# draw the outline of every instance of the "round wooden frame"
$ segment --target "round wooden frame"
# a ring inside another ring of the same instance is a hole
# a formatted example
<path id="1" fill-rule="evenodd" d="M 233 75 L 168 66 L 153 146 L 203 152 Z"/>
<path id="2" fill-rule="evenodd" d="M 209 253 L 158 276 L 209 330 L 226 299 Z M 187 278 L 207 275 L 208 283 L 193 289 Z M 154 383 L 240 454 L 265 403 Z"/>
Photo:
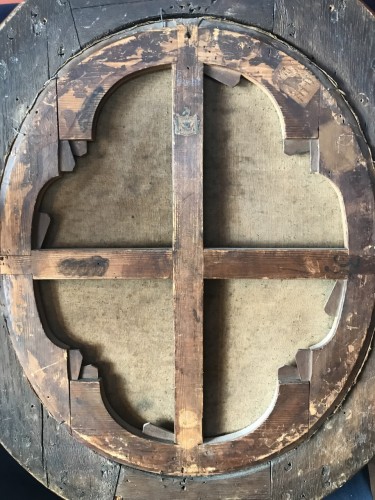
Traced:
<path id="1" fill-rule="evenodd" d="M 342 397 L 358 371 L 366 352 L 369 339 L 366 335 L 373 303 L 372 295 L 374 287 L 371 256 L 373 216 L 373 198 L 367 171 L 369 157 L 354 120 L 344 109 L 340 97 L 336 100 L 326 79 L 327 90 L 321 89 L 321 104 L 318 120 L 321 129 L 326 126 L 330 133 L 326 142 L 320 134 L 320 172 L 329 177 L 339 188 L 342 193 L 348 221 L 348 250 L 329 254 L 314 254 L 307 267 L 304 258 L 292 272 L 304 276 L 312 273 L 319 277 L 348 278 L 348 288 L 345 295 L 342 318 L 347 314 L 344 332 L 358 331 L 347 347 L 347 367 L 336 366 L 335 374 L 345 374 L 329 380 L 325 388 L 316 383 L 317 399 L 311 398 L 309 422 L 306 429 L 286 442 L 285 446 L 297 440 L 310 429 L 314 429 L 315 422 L 330 408 L 327 398 L 331 404 Z M 25 331 L 21 323 L 26 304 L 33 307 L 32 275 L 43 279 L 44 267 L 41 263 L 42 251 L 31 251 L 30 238 L 22 236 L 18 242 L 16 236 L 31 234 L 33 207 L 40 190 L 48 180 L 58 175 L 58 163 L 59 151 L 57 147 L 58 132 L 61 140 L 83 140 L 92 138 L 79 135 L 82 131 L 75 130 L 72 136 L 66 135 L 62 125 L 64 108 L 59 106 L 60 117 L 58 130 L 53 108 L 56 95 L 51 84 L 39 99 L 22 131 L 26 136 L 25 140 L 21 135 L 16 143 L 4 177 L 2 203 L 4 210 L 3 227 L 10 227 L 12 231 L 2 232 L 1 245 L 3 258 L 2 267 L 5 299 L 12 316 L 8 322 L 9 332 L 19 357 L 30 370 L 26 373 L 48 409 L 61 421 L 70 421 L 64 409 L 64 385 L 58 375 L 58 367 L 66 371 L 66 355 L 59 352 L 51 377 L 60 390 L 58 399 L 52 390 L 44 391 L 50 367 L 39 356 L 53 357 L 58 351 L 51 342 L 45 350 L 45 343 L 33 345 L 28 335 L 34 335 L 35 331 Z M 311 146 L 316 169 L 317 139 L 315 126 L 297 136 L 295 130 L 303 130 L 300 123 L 297 127 L 288 121 L 289 115 L 284 114 L 286 150 L 299 152 Z M 231 46 L 227 54 L 217 48 L 218 42 L 210 34 L 209 22 L 202 24 L 203 39 L 216 55 L 214 60 L 202 57 L 201 62 L 227 66 L 243 73 L 244 56 L 233 61 Z M 285 385 L 303 385 L 309 385 L 310 363 L 314 363 L 313 351 L 301 353 L 299 367 L 292 373 L 286 369 L 279 375 Z M 188 466 L 182 474 L 216 473 L 243 467 L 249 464 L 246 449 L 240 449 L 244 457 L 232 467 L 221 469 L 214 460 L 215 470 L 189 468 L 189 460 L 181 463 Z M 61 255 L 50 256 L 47 273 L 55 273 L 62 259 Z M 358 299 L 362 308 L 358 310 L 361 322 L 349 320 L 353 304 Z M 275 68 L 270 65 L 272 78 L 263 78 L 261 82 L 272 94 Z M 250 46 L 248 33 L 238 29 L 239 46 Z M 281 78 L 284 94 L 273 95 L 283 111 L 283 105 L 280 101 L 288 91 L 293 92 Z M 256 32 L 256 38 L 270 42 L 267 48 L 272 47 L 276 52 L 281 45 Z M 232 254 L 225 254 L 230 271 L 238 278 L 238 268 L 231 262 Z M 58 83 L 63 86 L 72 79 L 67 66 Z M 63 150 L 65 159 L 70 156 L 66 143 L 60 143 L 60 168 Z M 39 137 L 33 132 L 39 126 L 47 140 L 42 145 Z M 70 361 L 70 378 L 77 367 L 75 354 Z M 330 150 L 332 138 L 337 143 L 337 155 L 333 158 Z M 87 121 L 86 133 L 90 134 L 95 113 Z M 224 24 L 222 28 L 223 46 L 228 47 Z M 258 256 L 249 255 L 249 270 Z M 333 355 L 328 353 L 325 368 L 329 366 Z M 259 82 L 264 75 L 253 76 L 249 78 Z M 313 108 L 307 112 L 309 119 L 315 114 Z M 104 451 L 95 438 L 95 447 Z M 288 67 L 284 73 L 286 79 L 290 77 Z M 32 315 L 37 323 L 38 316 L 36 310 Z M 177 473 L 177 469 L 173 468 L 164 472 Z M 314 370 L 311 385 L 314 394 Z M 71 387 L 82 382 L 70 381 Z M 15 190 L 19 189 L 18 196 L 12 197 Z M 309 69 L 308 79 L 314 78 Z M 25 200 L 19 196 L 23 189 Z M 101 263 L 94 259 L 96 265 L 100 267 Z M 128 461 L 120 457 L 115 457 L 121 461 Z M 294 96 L 286 94 L 289 100 Z M 335 390 L 329 390 L 329 383 Z M 275 59 L 280 65 L 280 57 Z M 318 372 L 317 381 L 322 374 Z M 146 469 L 143 464 L 136 464 Z"/>

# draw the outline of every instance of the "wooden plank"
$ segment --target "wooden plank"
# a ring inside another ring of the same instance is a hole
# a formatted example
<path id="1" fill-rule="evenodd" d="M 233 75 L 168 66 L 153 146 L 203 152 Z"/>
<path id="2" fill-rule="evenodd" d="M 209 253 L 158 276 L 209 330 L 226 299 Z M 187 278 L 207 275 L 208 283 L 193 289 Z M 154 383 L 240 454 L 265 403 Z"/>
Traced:
<path id="1" fill-rule="evenodd" d="M 205 75 L 219 82 L 232 88 L 239 84 L 241 77 L 241 73 L 227 69 L 228 68 L 217 66 L 209 66 L 205 65 L 204 70 Z"/>
<path id="2" fill-rule="evenodd" d="M 336 81 L 358 116 L 372 148 L 373 154 L 375 153 L 375 122 L 373 118 L 375 106 L 375 94 L 373 90 L 373 83 L 375 63 L 375 17 L 362 1 L 318 0 L 311 1 L 307 10 L 305 0 L 275 0 L 275 20 L 274 33 L 302 51 L 306 56 L 310 58 Z M 306 29 L 306 25 L 319 27 L 319 29 Z"/>
<path id="3" fill-rule="evenodd" d="M 173 175 L 173 219 L 174 223 L 173 240 L 174 317 L 175 343 L 175 440 L 182 448 L 189 450 L 202 443 L 203 393 L 203 214 L 203 66 L 197 59 L 198 33 L 198 25 L 189 25 L 178 30 L 178 60 L 174 69 L 174 87 L 173 118 L 174 122 L 172 171 Z"/>
<path id="4" fill-rule="evenodd" d="M 172 250 L 162 249 L 99 249 L 87 250 L 83 249 L 75 250 L 65 249 L 67 250 L 45 250 L 32 252 L 32 271 L 34 278 L 38 280 L 45 279 L 117 279 L 121 278 L 132 279 L 152 279 L 157 278 L 168 279 L 172 278 Z"/>
<path id="5" fill-rule="evenodd" d="M 269 500 L 271 496 L 270 473 L 270 465 L 266 464 L 260 467 L 256 467 L 240 475 L 229 475 L 213 478 L 206 477 L 196 478 L 185 476 L 177 478 L 160 475 L 157 479 L 151 475 L 146 475 L 134 469 L 122 466 L 116 493 L 116 498 L 129 499 L 176 500 L 180 499 L 187 500 L 195 500 L 199 499 L 210 500 L 226 499 L 247 500 Z"/>
<path id="6" fill-rule="evenodd" d="M 78 350 L 72 349 L 70 350 L 69 351 L 68 357 L 69 363 L 69 376 L 70 380 L 78 380 L 81 372 L 83 357 L 80 351 Z"/>
<path id="7" fill-rule="evenodd" d="M 0 121 L 0 174 L 2 174 L 6 156 L 30 107 L 45 83 L 67 59 L 80 49 L 80 45 L 76 33 L 69 3 L 64 1 L 54 2 L 47 0 L 39 0 L 31 5 L 27 2 L 19 6 L 1 25 L 0 34 L 1 57 L 0 66 L 0 94 L 2 98 L 0 104 L 1 115 L 7 118 Z M 28 74 L 27 83 L 23 80 Z"/>
<path id="8" fill-rule="evenodd" d="M 108 407 L 104 404 L 100 381 L 70 381 L 71 427 L 74 436 L 79 440 L 89 445 L 103 455 L 114 459 L 120 463 L 133 466 L 150 472 L 159 473 L 163 471 L 167 474 L 181 474 L 181 468 L 184 464 L 181 459 L 181 450 L 173 444 L 155 440 L 143 434 L 123 421 L 119 424 L 108 411 Z"/>
<path id="9" fill-rule="evenodd" d="M 89 448 L 83 445 L 72 436 L 66 426 L 59 423 L 44 410 L 43 415 L 43 433 L 44 465 L 48 479 L 48 487 L 60 497 L 72 499 L 81 498 L 92 500 L 98 499 L 105 500 L 113 500 L 119 476 L 120 467 L 117 463 L 99 455 Z"/>
<path id="10" fill-rule="evenodd" d="M 363 264 L 371 259 L 375 242 L 374 197 L 370 175 L 372 165 L 368 157 L 368 149 L 362 145 L 360 132 L 355 119 L 340 100 L 338 94 L 324 88 L 321 93 L 319 128 L 319 172 L 331 180 L 340 192 L 345 208 L 347 228 L 347 244 L 350 254 L 364 257 Z M 342 398 L 349 389 L 356 375 L 356 367 L 360 367 L 367 352 L 372 333 L 369 329 L 374 305 L 373 296 L 375 284 L 375 276 L 355 273 L 355 259 L 351 262 L 352 273 L 346 284 L 346 290 L 338 321 L 334 325 L 332 341 L 313 350 L 310 408 L 310 423 L 313 427 L 318 424 L 320 418 L 333 410 L 338 398 Z"/>
<path id="11" fill-rule="evenodd" d="M 120 26 L 124 27 L 133 25 L 137 22 L 156 20 L 162 22 L 169 18 L 179 16 L 191 16 L 195 17 L 208 15 L 215 16 L 259 27 L 271 31 L 273 26 L 273 10 L 274 4 L 273 0 L 264 0 L 260 2 L 256 0 L 242 0 L 234 3 L 230 0 L 202 0 L 198 3 L 181 0 L 160 0 L 156 1 L 140 0 L 135 1 L 129 0 L 71 0 L 74 18 L 80 40 L 83 45 L 88 45 L 94 40 L 118 30 Z"/>
<path id="12" fill-rule="evenodd" d="M 42 248 L 44 242 L 51 222 L 51 218 L 48 214 L 43 212 L 39 212 L 34 218 L 35 226 L 34 231 L 36 228 L 35 235 L 35 245 L 38 249 Z"/>
<path id="13" fill-rule="evenodd" d="M 345 279 L 352 275 L 375 275 L 375 258 L 349 255 L 346 249 L 204 249 L 204 279 Z M 0 256 L 0 273 L 6 275 L 32 274 L 35 280 L 84 279 L 172 279 L 172 249 L 100 249 L 56 249 L 32 250 L 31 255 L 19 256 Z"/>
<path id="14" fill-rule="evenodd" d="M 347 250 L 338 249 L 213 249 L 204 251 L 205 270 L 205 278 L 212 279 L 287 279 L 306 278 L 329 279 L 341 279 L 349 276 L 350 262 Z"/>
<path id="15" fill-rule="evenodd" d="M 39 399 L 26 379 L 18 358 L 11 343 L 9 328 L 5 314 L 3 290 L 2 282 L 4 278 L 0 277 L 1 286 L 0 293 L 1 300 L 0 335 L 1 346 L 0 353 L 0 399 L 1 441 L 12 456 L 40 481 L 45 483 L 46 477 L 43 461 L 42 439 L 43 423 L 42 406 Z"/>
<path id="16" fill-rule="evenodd" d="M 70 141 L 71 150 L 74 156 L 81 157 L 87 154 L 88 150 L 88 145 L 86 141 Z"/>

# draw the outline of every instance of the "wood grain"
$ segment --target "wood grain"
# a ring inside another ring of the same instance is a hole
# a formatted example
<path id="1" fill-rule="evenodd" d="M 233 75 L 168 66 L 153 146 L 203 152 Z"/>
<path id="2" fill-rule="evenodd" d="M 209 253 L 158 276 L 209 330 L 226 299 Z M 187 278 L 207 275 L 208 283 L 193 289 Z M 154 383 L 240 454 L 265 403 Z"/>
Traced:
<path id="1" fill-rule="evenodd" d="M 218 29 L 218 25 L 213 26 L 208 22 L 202 24 L 199 41 L 199 59 L 206 64 L 223 66 L 238 72 L 251 81 L 262 86 L 267 93 L 276 101 L 280 115 L 282 119 L 284 139 L 313 139 L 318 137 L 318 119 L 320 95 L 320 83 L 313 73 L 305 66 L 275 46 L 271 40 L 264 38 L 259 34 L 252 36 L 240 30 L 236 32 L 226 30 L 224 26 Z"/>
<path id="2" fill-rule="evenodd" d="M 172 167 L 173 179 L 173 269 L 174 291 L 175 366 L 175 434 L 176 442 L 188 451 L 202 442 L 203 394 L 203 168 L 203 65 L 199 63 L 197 57 L 198 29 L 197 25 L 189 25 L 178 30 L 178 60 L 174 69 L 174 97 L 173 110 L 174 122 Z"/>
<path id="3" fill-rule="evenodd" d="M 351 266 L 347 250 L 340 249 L 243 249 L 206 249 L 204 255 L 205 267 L 204 274 L 206 279 L 294 279 L 305 278 L 328 279 L 339 279 L 347 277 L 350 272 Z"/>
<path id="4" fill-rule="evenodd" d="M 273 12 L 274 4 L 273 0 L 264 0 L 260 2 L 256 0 L 248 0 L 233 2 L 229 0 L 202 0 L 198 2 L 187 2 L 183 0 L 175 0 L 171 2 L 167 0 L 150 1 L 146 0 L 139 0 L 135 2 L 131 0 L 71 0 L 73 15 L 81 43 L 85 46 L 89 45 L 92 41 L 110 33 L 114 33 L 121 28 L 132 26 L 141 20 L 146 22 L 155 21 L 163 22 L 167 18 L 188 17 L 214 16 L 227 19 L 262 28 L 271 31 L 273 26 Z"/>
<path id="5" fill-rule="evenodd" d="M 66 65 L 59 74 L 57 89 L 58 94 L 59 134 L 60 139 L 64 140 L 81 141 L 92 140 L 94 136 L 95 119 L 98 109 L 107 93 L 112 90 L 126 78 L 142 70 L 162 68 L 169 67 L 176 59 L 176 30 L 172 28 L 165 28 L 161 30 L 153 30 L 151 34 L 146 31 L 140 33 L 136 36 L 114 37 L 85 52 L 71 63 Z M 76 75 L 81 75 L 78 81 Z"/>
<path id="6" fill-rule="evenodd" d="M 224 248 L 220 249 L 204 249 L 204 279 L 345 279 L 352 275 L 375 275 L 375 259 L 371 257 L 363 257 L 349 254 L 346 249 L 245 249 Z M 97 248 L 95 249 L 53 249 L 33 250 L 30 256 L 0 256 L 0 270 L 3 275 L 32 274 L 35 280 L 83 279 L 171 279 L 173 274 L 172 249 L 121 249 Z"/>
<path id="7" fill-rule="evenodd" d="M 30 117 L 23 126 L 13 147 L 12 152 L 6 167 L 0 190 L 0 221 L 1 227 L 0 246 L 2 255 L 25 255 L 30 254 L 31 246 L 31 230 L 36 203 L 39 193 L 46 183 L 59 175 L 58 168 L 58 143 L 56 93 L 56 85 L 53 81 L 39 97 L 36 108 L 32 111 Z"/>
<path id="8" fill-rule="evenodd" d="M 5 314 L 10 338 L 14 349 L 33 388 L 41 401 L 58 422 L 70 423 L 69 394 L 67 363 L 67 354 L 66 350 L 58 347 L 48 338 L 40 321 L 35 298 L 32 277 L 25 275 L 21 276 L 4 276 L 3 281 Z M 26 316 L 28 321 L 23 321 Z"/>
<path id="9" fill-rule="evenodd" d="M 124 499 L 131 498 L 162 500 L 176 500 L 180 499 L 193 500 L 201 499 L 210 500 L 231 500 L 235 494 L 236 500 L 267 500 L 271 499 L 270 465 L 266 464 L 253 468 L 242 475 L 227 475 L 216 478 L 194 478 L 187 476 L 176 478 L 165 476 L 159 476 L 157 481 L 154 476 L 144 474 L 134 469 L 122 467 L 116 492 L 117 496 Z"/>
<path id="10" fill-rule="evenodd" d="M 314 451 L 315 454 L 313 458 L 311 458 L 311 455 L 307 453 L 304 454 L 305 458 L 308 455 L 309 461 L 308 465 L 305 459 L 304 463 L 300 458 L 300 463 L 302 468 L 298 467 L 297 466 L 297 470 L 311 471 L 311 476 L 309 476 L 310 481 L 313 486 L 314 491 L 311 490 L 311 494 L 310 496 L 312 499 L 314 495 L 321 495 L 322 491 L 318 480 L 321 471 L 317 465 L 315 468 L 311 467 L 310 460 L 315 460 L 314 465 L 318 464 L 319 460 L 316 457 L 316 452 Z M 353 435 L 358 433 L 354 432 L 349 436 L 349 434 L 346 435 L 351 438 L 347 440 L 347 448 L 350 449 L 354 448 L 357 454 L 356 457 L 356 464 L 367 459 L 366 457 L 366 453 L 359 450 L 362 449 L 363 451 L 363 445 L 361 448 L 359 445 L 359 438 L 356 442 Z M 323 441 L 319 441 L 319 452 L 320 454 L 322 449 L 326 449 L 327 447 L 328 439 L 334 445 L 336 441 L 336 448 L 338 445 L 336 438 L 333 442 L 332 439 L 333 433 L 331 425 L 329 428 L 326 428 L 326 432 L 321 433 L 322 437 L 327 439 Z M 366 382 L 366 389 L 365 393 L 361 393 L 362 395 L 362 401 L 366 401 L 369 390 L 370 384 Z M 353 408 L 360 408 L 362 404 L 361 400 L 356 400 L 353 404 Z M 326 488 L 326 492 L 333 488 L 333 484 L 337 486 L 338 482 L 330 481 L 325 482 L 332 484 Z M 299 488 L 296 486 L 299 480 L 297 477 L 294 484 L 294 489 L 291 490 L 293 495 Z M 361 11 L 362 20 L 367 20 L 371 17 L 365 13 Z M 339 425 L 340 428 L 344 426 L 343 424 L 345 423 L 348 425 L 347 419 L 342 420 L 342 416 Z M 355 432 L 361 424 L 356 420 L 357 427 L 354 427 L 354 423 L 352 424 Z M 304 18 L 302 23 L 300 23 L 301 28 L 306 25 L 306 19 Z M 340 471 L 336 467 L 335 471 L 336 477 L 339 477 Z M 356 8 L 358 13 L 358 4 L 356 1 L 355 6 L 353 2 L 353 9 Z M 357 57 L 355 58 L 351 56 L 349 60 L 357 62 Z M 368 424 L 372 430 L 370 418 L 366 423 Z M 289 12 L 294 14 L 294 9 L 288 8 Z M 367 116 L 371 116 L 373 106 L 369 106 L 371 113 Z M 284 473 L 279 473 L 279 478 L 282 479 Z M 362 419 L 362 413 L 356 411 L 354 415 L 360 414 Z M 347 470 L 354 466 L 350 465 L 348 461 L 348 466 Z M 312 444 L 309 449 L 316 450 Z M 350 82 L 351 80 L 350 74 L 347 80 Z M 363 99 L 364 103 L 367 100 L 362 97 L 358 99 Z M 281 489 L 276 490 L 279 492 L 284 491 Z M 323 52 L 325 54 L 328 52 L 325 49 Z M 355 25 L 361 25 L 358 21 Z M 366 379 L 368 382 L 372 379 L 370 378 Z M 340 453 L 343 453 L 343 451 L 340 447 Z M 308 11 L 305 15 L 310 15 Z M 303 452 L 304 447 L 300 448 Z M 322 476 L 327 477 L 326 473 Z M 304 48 L 302 43 L 301 41 L 302 48 Z M 308 45 L 306 42 L 306 49 Z M 374 25 L 370 25 L 370 28 Z M 328 33 L 331 30 L 327 30 Z M 317 45 L 314 43 L 314 47 Z M 118 21 L 116 20 L 116 21 L 118 25 Z M 342 59 L 341 57 L 337 59 Z M 303 464 L 305 465 L 303 469 Z M 355 40 L 355 37 L 352 38 Z M 314 30 L 317 32 L 318 30 Z M 323 32 L 326 30 L 322 30 Z M 372 79 L 368 79 L 369 81 Z M 354 224 L 354 217 L 353 222 Z M 324 5 L 325 7 L 325 2 Z M 318 13 L 318 8 L 317 11 Z M 83 26 L 83 21 L 82 24 Z M 276 497 L 276 492 L 275 495 Z"/>
<path id="11" fill-rule="evenodd" d="M 356 113 L 374 154 L 375 150 L 375 123 L 373 119 L 373 112 L 375 105 L 375 95 L 373 91 L 373 82 L 375 62 L 375 40 L 373 34 L 375 27 L 375 18 L 372 11 L 367 8 L 364 2 L 358 1 L 342 2 L 338 0 L 314 0 L 310 2 L 308 11 L 304 0 L 275 0 L 275 18 L 274 33 L 304 53 L 329 75 L 343 92 Z M 319 29 L 306 29 L 307 22 L 312 26 L 319 26 Z"/>

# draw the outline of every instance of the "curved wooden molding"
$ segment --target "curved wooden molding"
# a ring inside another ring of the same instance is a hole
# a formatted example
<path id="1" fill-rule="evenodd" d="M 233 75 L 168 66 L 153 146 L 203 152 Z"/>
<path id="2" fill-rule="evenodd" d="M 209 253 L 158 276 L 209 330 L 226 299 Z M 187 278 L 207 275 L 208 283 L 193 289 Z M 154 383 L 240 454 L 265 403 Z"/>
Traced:
<path id="1" fill-rule="evenodd" d="M 57 85 L 59 104 L 59 135 L 61 140 L 84 141 L 93 140 L 95 116 L 104 97 L 126 78 L 142 70 L 155 69 L 169 66 L 176 61 L 177 47 L 176 29 L 170 28 L 165 28 L 140 33 L 126 37 L 115 37 L 114 41 L 101 43 L 88 50 L 68 64 L 59 72 Z"/>

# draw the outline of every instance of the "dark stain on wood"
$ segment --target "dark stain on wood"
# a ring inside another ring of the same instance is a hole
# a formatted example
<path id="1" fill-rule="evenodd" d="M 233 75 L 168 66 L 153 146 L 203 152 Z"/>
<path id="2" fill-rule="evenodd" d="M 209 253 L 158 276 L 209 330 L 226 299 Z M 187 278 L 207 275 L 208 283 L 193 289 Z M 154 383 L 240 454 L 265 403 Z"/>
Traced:
<path id="1" fill-rule="evenodd" d="M 58 270 L 62 275 L 67 277 L 71 276 L 84 277 L 103 277 L 106 273 L 108 269 L 109 265 L 109 260 L 100 256 L 94 256 L 89 258 L 83 259 L 65 259 L 60 262 L 58 266 Z"/>

